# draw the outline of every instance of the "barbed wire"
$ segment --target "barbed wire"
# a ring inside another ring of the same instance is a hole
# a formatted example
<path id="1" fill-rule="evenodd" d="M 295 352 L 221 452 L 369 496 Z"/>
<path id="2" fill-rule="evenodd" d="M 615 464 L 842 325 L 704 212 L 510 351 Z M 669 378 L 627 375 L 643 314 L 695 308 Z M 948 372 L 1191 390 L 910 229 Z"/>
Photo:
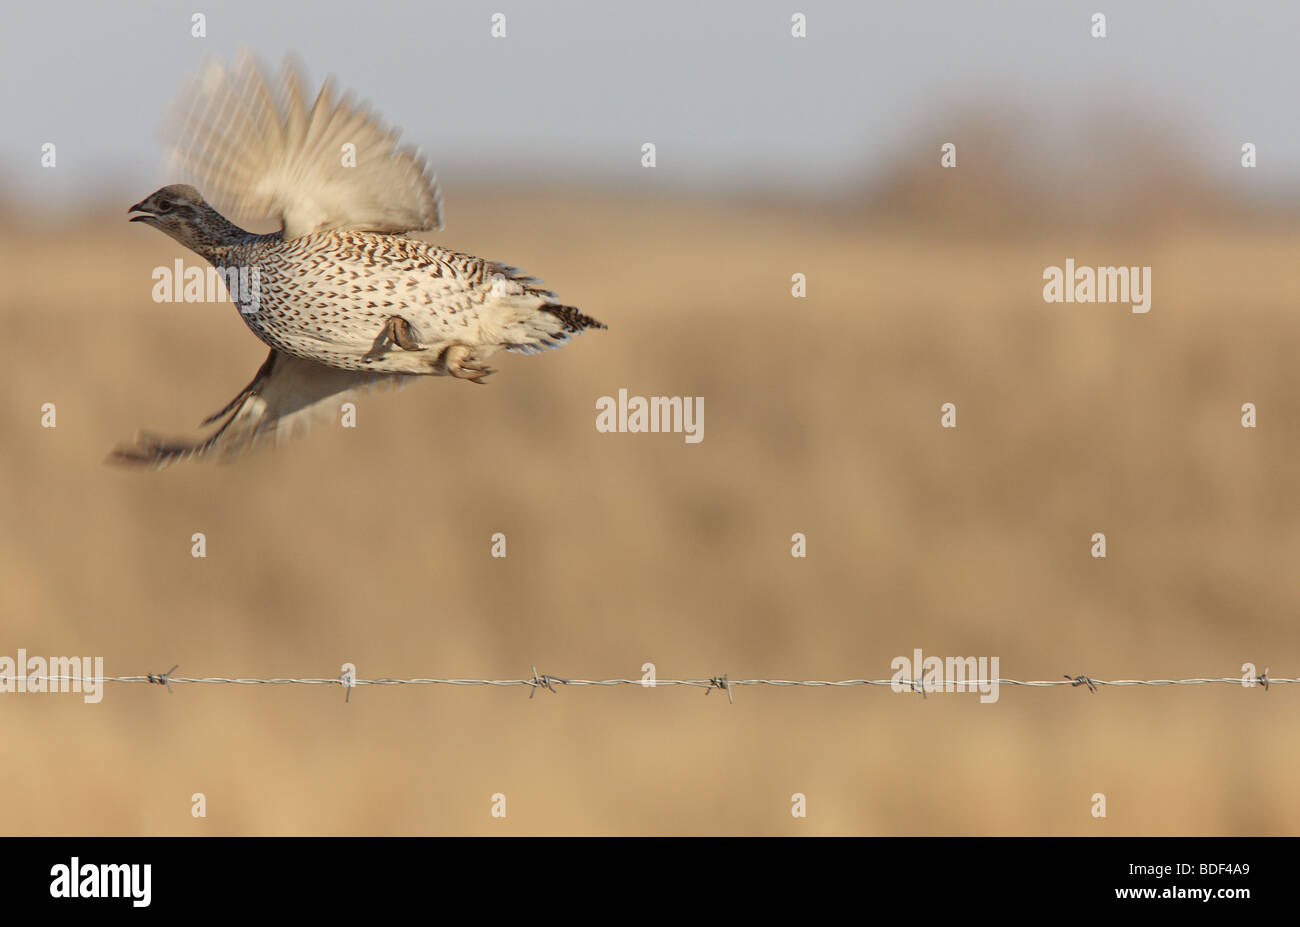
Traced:
<path id="1" fill-rule="evenodd" d="M 941 692 L 983 692 L 996 685 L 1032 688 L 1081 687 L 1097 693 L 1099 687 L 1143 687 L 1229 685 L 1244 688 L 1260 687 L 1267 691 L 1274 685 L 1300 684 L 1300 678 L 1270 677 L 1268 668 L 1256 676 L 1195 677 L 1172 679 L 1101 679 L 1084 675 L 1065 675 L 1060 679 L 1042 680 L 939 678 L 925 674 L 922 679 L 907 678 L 823 680 L 793 680 L 766 678 L 732 679 L 727 675 L 681 679 L 638 678 L 579 679 L 538 672 L 533 666 L 531 678 L 496 679 L 419 677 L 415 678 L 356 678 L 353 670 L 336 677 L 274 677 L 270 678 L 213 676 L 195 677 L 174 675 L 180 665 L 174 665 L 168 672 L 91 677 L 97 683 L 146 684 L 165 686 L 171 693 L 173 685 L 259 685 L 342 686 L 349 701 L 352 689 L 364 686 L 444 686 L 528 687 L 531 699 L 540 688 L 556 694 L 556 687 L 620 687 L 660 688 L 679 686 L 724 691 L 733 702 L 733 690 L 739 687 L 775 687 L 841 688 L 877 686 L 923 694 Z M 0 675 L 0 683 L 39 680 L 49 683 L 83 683 L 86 678 L 73 675 L 32 674 L 24 676 Z"/>

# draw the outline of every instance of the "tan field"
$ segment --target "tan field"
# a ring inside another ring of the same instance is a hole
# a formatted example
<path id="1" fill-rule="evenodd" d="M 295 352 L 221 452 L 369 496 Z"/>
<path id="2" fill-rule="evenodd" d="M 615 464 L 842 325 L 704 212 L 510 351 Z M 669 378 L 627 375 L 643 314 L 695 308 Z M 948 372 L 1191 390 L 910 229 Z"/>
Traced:
<path id="1" fill-rule="evenodd" d="M 503 356 L 486 389 L 440 377 L 359 398 L 356 429 L 327 420 L 303 439 L 225 466 L 189 464 L 154 473 L 105 465 L 106 451 L 141 427 L 187 435 L 250 379 L 266 353 L 230 305 L 153 304 L 151 270 L 188 253 L 123 213 L 148 190 L 128 191 L 88 219 L 39 223 L 8 209 L 0 220 L 7 283 L 0 297 L 9 398 L 0 407 L 6 492 L 0 498 L 1 654 L 103 655 L 106 673 L 333 678 L 350 661 L 360 677 L 520 677 L 637 678 L 648 661 L 662 678 L 885 679 L 896 655 L 997 656 L 1005 679 L 1241 677 L 1246 662 L 1277 677 L 1300 675 L 1299 562 L 1300 325 L 1295 223 L 1141 208 L 1142 222 L 980 223 L 983 205 L 932 196 L 921 209 L 901 184 L 892 196 L 826 204 L 547 191 L 455 190 L 441 244 L 523 266 L 610 327 L 541 357 Z M 1300 686 L 1002 689 L 996 705 L 969 694 L 897 695 L 885 688 L 738 688 L 733 698 L 696 688 L 475 688 L 339 687 L 111 684 L 97 706 L 74 694 L 1 696 L 0 832 L 16 834 L 1294 834 L 1300 831 Z M 1152 266 L 1151 312 L 1133 315 L 1125 304 L 1044 304 L 1042 270 L 1070 257 L 1080 264 Z M 704 436 L 597 433 L 594 402 L 623 388 L 633 394 L 705 397 Z M 940 406 L 956 403 L 957 429 L 940 428 Z M 1107 558 L 1089 555 L 1093 532 L 1106 533 Z M 57 428 L 41 428 L 42 403 L 56 404 Z M 807 274 L 807 298 L 790 296 L 794 272 Z M 1258 407 L 1258 428 L 1240 426 L 1245 402 Z M 793 533 L 807 535 L 807 558 L 791 557 Z M 506 534 L 508 557 L 491 557 L 493 533 Z M 807 818 L 791 817 L 792 794 L 807 796 Z M 206 534 L 207 558 L 190 556 L 194 533 Z M 194 793 L 206 796 L 206 819 L 191 816 Z M 506 795 L 507 817 L 492 817 L 494 793 Z"/>

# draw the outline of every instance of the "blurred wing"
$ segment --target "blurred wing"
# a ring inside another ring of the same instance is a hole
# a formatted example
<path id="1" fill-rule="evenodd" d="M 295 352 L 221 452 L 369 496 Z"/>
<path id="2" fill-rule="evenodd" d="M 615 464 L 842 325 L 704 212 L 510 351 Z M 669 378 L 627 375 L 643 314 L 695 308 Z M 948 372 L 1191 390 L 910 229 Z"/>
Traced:
<path id="1" fill-rule="evenodd" d="M 227 462 L 255 446 L 297 436 L 306 431 L 312 420 L 337 412 L 339 403 L 348 393 L 373 386 L 396 385 L 408 379 L 405 375 L 346 371 L 272 351 L 255 377 L 227 406 L 204 421 L 203 425 L 226 419 L 211 436 L 197 443 L 166 440 L 147 433 L 138 434 L 134 445 L 115 450 L 109 458 L 115 462 L 163 467 L 178 460 L 212 458 Z"/>
<path id="2" fill-rule="evenodd" d="M 249 52 L 242 52 L 230 70 L 211 60 L 184 88 L 163 123 L 162 136 L 173 162 L 217 209 L 237 219 L 252 220 L 280 216 L 286 240 L 327 229 L 352 229 L 394 233 L 441 228 L 441 202 L 437 183 L 419 151 L 397 145 L 401 130 L 386 128 L 376 115 L 349 94 L 335 102 L 331 82 L 327 79 L 310 110 L 306 107 L 301 70 L 291 58 L 286 58 L 278 95 L 273 96 L 264 72 Z"/>

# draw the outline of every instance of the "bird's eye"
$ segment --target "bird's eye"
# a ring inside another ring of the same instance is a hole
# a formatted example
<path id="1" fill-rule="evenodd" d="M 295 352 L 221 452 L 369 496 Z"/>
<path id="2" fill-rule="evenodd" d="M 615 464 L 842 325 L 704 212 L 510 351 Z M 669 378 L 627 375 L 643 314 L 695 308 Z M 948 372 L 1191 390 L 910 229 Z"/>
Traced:
<path id="1" fill-rule="evenodd" d="M 156 207 L 158 212 L 166 213 L 172 210 L 174 204 L 169 200 L 165 199 L 161 199 L 156 202 Z"/>

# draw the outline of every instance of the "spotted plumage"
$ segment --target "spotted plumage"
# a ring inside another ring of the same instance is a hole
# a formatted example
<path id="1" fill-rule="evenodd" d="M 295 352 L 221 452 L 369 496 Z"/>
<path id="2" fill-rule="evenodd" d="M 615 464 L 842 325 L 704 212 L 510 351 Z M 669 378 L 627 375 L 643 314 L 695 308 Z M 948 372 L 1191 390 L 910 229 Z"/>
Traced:
<path id="1" fill-rule="evenodd" d="M 553 294 L 513 267 L 450 251 L 419 240 L 368 232 L 330 230 L 287 241 L 278 235 L 260 236 L 245 233 L 237 243 L 200 252 L 216 266 L 250 271 L 235 279 L 252 281 L 253 292 L 232 294 L 245 322 L 258 337 L 278 351 L 344 369 L 413 374 L 440 374 L 446 348 L 457 345 L 471 347 L 473 362 L 482 361 L 500 348 L 526 352 L 562 344 L 572 333 L 601 325 L 571 307 L 558 305 Z M 388 320 L 397 317 L 404 321 L 403 332 L 419 348 L 393 351 L 380 344 Z"/>
<path id="2" fill-rule="evenodd" d="M 182 97 L 170 124 L 173 159 L 235 214 L 279 217 L 280 231 L 256 235 L 231 222 L 192 185 L 170 184 L 131 208 L 132 218 L 158 228 L 222 270 L 243 321 L 272 351 L 252 383 L 205 424 L 220 422 L 214 434 L 199 442 L 168 441 L 145 435 L 114 454 L 118 460 L 162 465 L 186 457 L 232 457 L 265 438 L 277 439 L 300 430 L 313 413 L 336 409 L 343 395 L 368 386 L 398 384 L 418 375 L 449 375 L 478 383 L 491 371 L 483 362 L 501 349 L 528 353 L 562 344 L 574 333 L 603 326 L 513 267 L 438 247 L 403 233 L 441 227 L 440 195 L 421 155 L 395 145 L 398 135 L 346 97 L 335 104 L 328 81 L 308 112 L 296 66 L 287 64 L 278 105 L 272 101 L 262 69 L 245 55 L 230 72 L 212 63 Z"/>

